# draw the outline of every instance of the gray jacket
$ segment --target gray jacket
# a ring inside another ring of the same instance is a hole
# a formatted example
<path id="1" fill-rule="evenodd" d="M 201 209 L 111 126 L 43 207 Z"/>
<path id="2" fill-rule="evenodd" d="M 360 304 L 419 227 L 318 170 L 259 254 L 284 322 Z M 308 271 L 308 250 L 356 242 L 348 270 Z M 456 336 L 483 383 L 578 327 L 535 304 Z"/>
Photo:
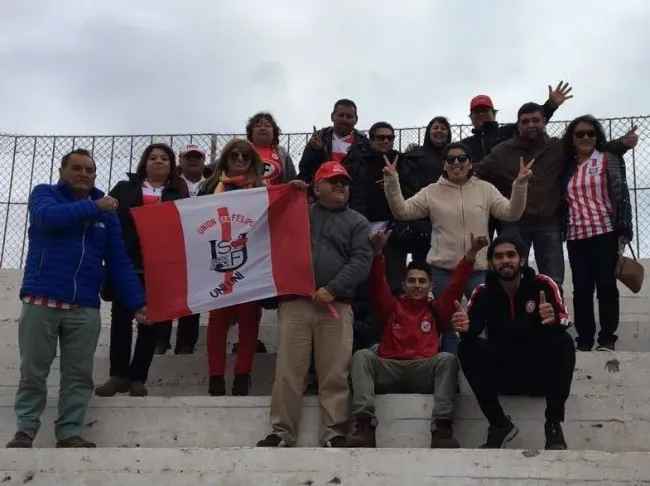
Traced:
<path id="1" fill-rule="evenodd" d="M 339 210 L 329 210 L 315 203 L 309 206 L 312 264 L 317 288 L 325 287 L 336 299 L 343 300 L 353 299 L 356 286 L 368 277 L 372 261 L 372 248 L 369 240 L 370 226 L 368 221 L 365 217 L 353 210 L 346 208 Z"/>

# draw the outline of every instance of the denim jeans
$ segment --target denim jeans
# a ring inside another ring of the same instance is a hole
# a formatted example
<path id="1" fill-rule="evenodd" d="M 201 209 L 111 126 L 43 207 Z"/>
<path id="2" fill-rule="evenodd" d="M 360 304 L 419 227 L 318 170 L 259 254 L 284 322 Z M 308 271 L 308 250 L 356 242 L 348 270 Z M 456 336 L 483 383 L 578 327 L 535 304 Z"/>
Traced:
<path id="1" fill-rule="evenodd" d="M 538 272 L 549 277 L 554 280 L 562 293 L 562 286 L 564 279 L 565 267 L 562 237 L 559 223 L 554 220 L 547 222 L 534 225 L 514 223 L 503 223 L 501 235 L 513 235 L 518 236 L 526 251 L 526 260 L 532 247 L 534 248 L 535 256 Z"/>
<path id="2" fill-rule="evenodd" d="M 453 330 L 450 323 L 443 323 L 443 329 L 441 339 L 440 351 L 452 354 L 457 356 L 457 351 L 459 340 L 457 333 Z M 433 291 L 435 298 L 440 298 L 442 292 L 454 271 L 436 267 L 432 267 L 431 278 L 433 286 Z M 467 282 L 464 294 L 468 299 L 476 287 L 481 284 L 485 283 L 486 271 L 478 270 L 473 272 Z"/>

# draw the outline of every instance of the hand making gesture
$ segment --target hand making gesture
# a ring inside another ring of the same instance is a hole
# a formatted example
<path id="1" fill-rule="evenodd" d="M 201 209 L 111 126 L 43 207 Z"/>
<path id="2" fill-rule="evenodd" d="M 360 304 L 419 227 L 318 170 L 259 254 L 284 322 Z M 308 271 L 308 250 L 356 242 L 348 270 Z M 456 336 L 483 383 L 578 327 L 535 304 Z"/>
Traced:
<path id="1" fill-rule="evenodd" d="M 456 310 L 452 316 L 451 321 L 455 332 L 467 332 L 469 329 L 469 319 L 468 314 L 464 311 L 458 300 L 454 302 Z"/>
<path id="2" fill-rule="evenodd" d="M 523 182 L 527 183 L 533 175 L 531 168 L 535 160 L 534 158 L 525 166 L 523 157 L 520 157 L 520 167 L 516 182 Z"/>
<path id="3" fill-rule="evenodd" d="M 384 157 L 385 165 L 383 169 L 384 174 L 389 176 L 396 177 L 397 177 L 397 170 L 398 156 L 397 154 L 392 162 L 391 162 L 386 155 L 382 156 Z"/>
<path id="4" fill-rule="evenodd" d="M 384 232 L 379 230 L 372 232 L 369 236 L 374 255 L 377 256 L 381 255 L 383 253 L 383 249 L 391 235 L 392 231 Z"/>
<path id="5" fill-rule="evenodd" d="M 638 134 L 636 133 L 637 125 L 635 125 L 627 132 L 621 137 L 621 141 L 626 148 L 632 149 L 637 145 L 638 141 Z"/>
<path id="6" fill-rule="evenodd" d="M 572 88 L 568 82 L 560 81 L 554 90 L 549 84 L 548 88 L 548 98 L 554 107 L 557 108 L 563 104 L 567 100 L 573 98 L 573 95 L 568 94 L 572 91 Z"/>
<path id="7" fill-rule="evenodd" d="M 539 310 L 542 325 L 552 325 L 557 323 L 556 319 L 555 312 L 551 304 L 546 302 L 545 294 L 544 291 L 540 291 Z"/>

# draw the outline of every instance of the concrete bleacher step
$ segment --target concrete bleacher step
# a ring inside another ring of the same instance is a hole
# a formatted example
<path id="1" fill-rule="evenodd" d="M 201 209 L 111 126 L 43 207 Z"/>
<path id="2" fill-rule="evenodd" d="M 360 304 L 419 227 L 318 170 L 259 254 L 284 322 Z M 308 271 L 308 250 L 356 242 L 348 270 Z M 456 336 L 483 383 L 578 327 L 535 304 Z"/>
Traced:
<path id="1" fill-rule="evenodd" d="M 1 480 L 3 485 L 58 486 L 90 485 L 99 486 L 142 486 L 154 484 L 182 486 L 337 486 L 439 486 L 566 486 L 581 485 L 638 486 L 650 483 L 650 453 L 611 453 L 588 451 L 443 450 L 438 451 L 393 449 L 375 450 L 331 449 L 292 449 L 258 450 L 247 448 L 213 449 L 174 449 L 117 449 L 32 451 L 18 450 L 6 451 L 0 458 Z"/>

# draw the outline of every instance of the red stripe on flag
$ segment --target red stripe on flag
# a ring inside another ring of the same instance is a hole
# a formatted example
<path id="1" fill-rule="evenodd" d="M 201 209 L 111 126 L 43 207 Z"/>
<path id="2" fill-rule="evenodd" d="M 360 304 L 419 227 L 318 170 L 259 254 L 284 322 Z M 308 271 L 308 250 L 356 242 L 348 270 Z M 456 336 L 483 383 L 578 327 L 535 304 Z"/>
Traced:
<path id="1" fill-rule="evenodd" d="M 221 234 L 221 240 L 229 243 L 232 239 L 232 225 L 230 221 L 230 215 L 227 207 L 219 207 L 217 210 L 217 218 L 220 224 Z M 232 282 L 233 272 L 226 272 L 223 279 L 224 287 L 223 293 L 227 294 L 231 293 L 233 289 Z"/>
<path id="2" fill-rule="evenodd" d="M 294 294 L 301 295 L 311 295 L 315 290 L 315 281 L 312 267 L 309 219 L 306 191 L 293 189 L 289 184 L 271 186 L 267 187 L 268 201 L 268 222 L 270 234 L 271 258 L 272 272 L 278 295 Z"/>
<path id="3" fill-rule="evenodd" d="M 148 316 L 151 321 L 156 322 L 191 314 L 187 301 L 188 287 L 184 235 L 179 213 L 176 206 L 172 201 L 158 204 L 143 206 L 131 209 L 139 238 L 144 267 L 144 274 Z"/>

